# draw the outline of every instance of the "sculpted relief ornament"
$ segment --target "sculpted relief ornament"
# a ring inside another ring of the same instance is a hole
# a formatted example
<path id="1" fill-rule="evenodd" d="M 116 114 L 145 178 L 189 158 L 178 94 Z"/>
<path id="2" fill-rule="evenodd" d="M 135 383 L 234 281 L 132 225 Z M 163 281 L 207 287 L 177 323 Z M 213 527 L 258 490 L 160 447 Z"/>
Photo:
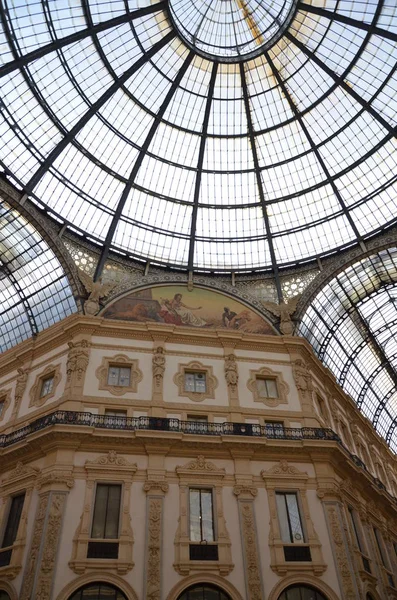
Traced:
<path id="1" fill-rule="evenodd" d="M 18 374 L 16 381 L 16 384 L 14 396 L 14 405 L 12 413 L 12 417 L 16 417 L 18 413 L 20 404 L 24 393 L 26 388 L 29 370 L 21 368 L 17 368 Z"/>
<path id="2" fill-rule="evenodd" d="M 66 370 L 68 383 L 75 373 L 77 381 L 81 381 L 89 363 L 89 343 L 85 338 L 80 341 L 75 343 L 73 342 L 68 342 L 69 350 L 67 360 L 67 365 Z"/>
<path id="3" fill-rule="evenodd" d="M 282 302 L 278 304 L 271 302 L 262 302 L 262 305 L 274 315 L 280 318 L 280 330 L 283 335 L 292 335 L 294 332 L 294 325 L 292 321 L 291 317 L 295 311 L 298 303 L 302 295 L 300 294 L 290 299 L 288 303 Z"/>
<path id="4" fill-rule="evenodd" d="M 84 304 L 84 310 L 86 315 L 96 315 L 100 309 L 100 299 L 105 297 L 109 294 L 111 290 L 115 288 L 117 284 L 113 283 L 103 284 L 101 279 L 94 282 L 92 278 L 86 273 L 80 269 L 78 269 L 79 278 L 84 286 L 84 287 L 89 295 Z"/>
<path id="5" fill-rule="evenodd" d="M 154 403 L 163 401 L 163 384 L 166 360 L 164 352 L 164 348 L 162 346 L 158 346 L 154 351 L 152 359 L 153 388 L 153 399 Z"/>

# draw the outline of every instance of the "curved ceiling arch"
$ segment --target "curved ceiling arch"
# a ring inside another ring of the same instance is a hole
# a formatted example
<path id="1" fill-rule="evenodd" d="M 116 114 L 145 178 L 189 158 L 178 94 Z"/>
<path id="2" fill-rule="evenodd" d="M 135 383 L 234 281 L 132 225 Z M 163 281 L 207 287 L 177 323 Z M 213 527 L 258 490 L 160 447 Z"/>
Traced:
<path id="1" fill-rule="evenodd" d="M 373 254 L 353 263 L 327 282 L 311 301 L 301 318 L 298 333 L 306 337 L 323 363 L 329 367 L 342 387 L 355 401 L 360 409 L 373 424 L 378 433 L 387 440 L 393 450 L 397 451 L 396 423 L 397 419 L 397 246 Z"/>

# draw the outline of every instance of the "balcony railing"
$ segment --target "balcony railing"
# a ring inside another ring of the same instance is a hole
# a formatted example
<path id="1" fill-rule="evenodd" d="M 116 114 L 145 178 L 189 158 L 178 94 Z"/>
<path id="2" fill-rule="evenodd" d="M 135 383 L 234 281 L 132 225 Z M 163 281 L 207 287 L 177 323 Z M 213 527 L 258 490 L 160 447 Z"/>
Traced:
<path id="1" fill-rule="evenodd" d="M 139 431 L 146 430 L 210 436 L 241 436 L 255 438 L 264 438 L 274 440 L 310 440 L 335 441 L 342 446 L 354 464 L 364 470 L 378 488 L 386 493 L 393 502 L 397 504 L 397 499 L 388 493 L 384 484 L 377 478 L 373 477 L 361 459 L 349 451 L 343 444 L 339 436 L 331 428 L 317 428 L 313 427 L 291 428 L 245 423 L 209 423 L 190 421 L 183 421 L 173 418 L 147 417 L 132 417 L 101 415 L 83 412 L 58 410 L 35 420 L 20 429 L 0 436 L 0 448 L 4 448 L 24 440 L 29 436 L 39 431 L 55 425 L 68 425 L 92 427 L 100 429 L 131 431 Z"/>

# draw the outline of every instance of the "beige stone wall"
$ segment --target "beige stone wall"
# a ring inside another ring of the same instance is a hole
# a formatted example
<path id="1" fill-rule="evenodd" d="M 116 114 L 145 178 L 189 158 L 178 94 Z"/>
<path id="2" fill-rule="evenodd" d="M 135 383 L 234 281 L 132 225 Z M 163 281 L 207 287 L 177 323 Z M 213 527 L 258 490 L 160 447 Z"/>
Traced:
<path id="1" fill-rule="evenodd" d="M 363 598 L 368 590 L 376 598 L 397 598 L 388 584 L 388 574 L 371 544 L 371 575 L 365 572 L 346 517 L 348 505 L 355 509 L 365 531 L 380 528 L 390 555 L 390 573 L 396 564 L 391 544 L 397 541 L 397 513 L 396 509 L 397 477 L 396 459 L 314 357 L 305 341 L 300 339 L 228 334 L 227 341 L 217 332 L 179 333 L 176 327 L 166 336 L 162 327 L 125 324 L 122 338 L 105 320 L 75 316 L 41 335 L 0 357 L 0 393 L 9 391 L 9 404 L 0 425 L 0 433 L 8 434 L 57 409 L 104 415 L 106 408 L 126 409 L 129 417 L 150 416 L 186 420 L 188 415 L 207 415 L 209 423 L 263 423 L 267 420 L 283 421 L 285 427 L 329 427 L 343 437 L 345 446 L 364 461 L 367 467 L 387 488 L 384 492 L 337 441 L 317 439 L 286 440 L 244 435 L 204 436 L 164 430 L 127 430 L 65 424 L 32 432 L 23 440 L 0 449 L 0 536 L 3 530 L 11 497 L 25 490 L 30 502 L 21 522 L 10 566 L 0 567 L 0 589 L 10 590 L 19 599 L 66 600 L 78 584 L 103 578 L 120 586 L 130 598 L 146 600 L 175 600 L 183 587 L 196 580 L 217 583 L 236 600 L 276 600 L 286 584 L 300 582 L 316 586 L 329 600 Z M 85 558 L 93 507 L 93 492 L 97 481 L 123 483 L 122 528 L 122 557 L 117 561 L 95 561 Z M 190 485 L 214 489 L 220 561 L 215 564 L 199 564 L 186 559 L 186 541 L 182 532 L 188 518 L 183 500 Z M 297 491 L 312 561 L 301 563 L 285 562 L 274 503 L 275 491 Z M 119 395 L 100 387 L 98 370 L 106 359 L 122 355 L 133 362 L 139 375 L 136 390 Z M 196 399 L 180 393 L 175 379 L 182 366 L 193 361 L 203 364 L 216 379 L 213 398 Z M 256 400 L 248 383 L 253 373 L 263 369 L 278 373 L 285 384 L 286 402 L 270 406 Z M 32 389 L 39 376 L 50 366 L 59 366 L 59 378 L 54 395 L 43 403 L 32 403 Z M 234 354 L 239 383 L 233 388 L 225 377 L 225 357 Z M 157 382 L 153 375 L 153 356 L 159 346 L 164 349 L 165 365 Z M 18 369 L 25 369 L 28 377 L 15 414 Z M 296 360 L 301 370 L 300 380 L 296 373 Z M 156 558 L 151 564 L 150 551 Z"/>

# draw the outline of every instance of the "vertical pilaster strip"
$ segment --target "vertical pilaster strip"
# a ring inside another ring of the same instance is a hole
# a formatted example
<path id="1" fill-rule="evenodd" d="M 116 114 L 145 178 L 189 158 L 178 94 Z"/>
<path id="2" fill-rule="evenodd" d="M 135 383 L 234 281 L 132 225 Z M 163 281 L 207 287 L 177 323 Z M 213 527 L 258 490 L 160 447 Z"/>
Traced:
<path id="1" fill-rule="evenodd" d="M 257 488 L 250 486 L 244 487 L 238 484 L 234 487 L 234 493 L 238 499 L 240 526 L 242 541 L 244 568 L 246 576 L 246 588 L 247 600 L 261 600 L 265 597 L 263 591 L 260 562 L 258 547 L 257 532 L 254 508 L 254 499 L 257 494 Z"/>
<path id="2" fill-rule="evenodd" d="M 333 501 L 327 501 L 323 503 L 333 551 L 335 562 L 343 600 L 356 600 L 360 595 L 354 576 L 354 565 L 351 559 L 348 542 L 343 523 L 343 516 L 339 502 Z"/>
<path id="3" fill-rule="evenodd" d="M 39 495 L 39 502 L 35 518 L 35 522 L 30 550 L 26 564 L 21 591 L 20 600 L 31 600 L 33 597 L 33 588 L 35 583 L 37 570 L 43 539 L 43 532 L 45 525 L 50 494 L 50 492 Z"/>
<path id="4" fill-rule="evenodd" d="M 145 571 L 144 596 L 145 600 L 161 600 L 161 594 L 162 543 L 163 521 L 163 508 L 164 496 L 168 490 L 168 484 L 164 481 L 149 480 L 144 483 L 143 489 L 147 494 L 147 509 Z"/>

